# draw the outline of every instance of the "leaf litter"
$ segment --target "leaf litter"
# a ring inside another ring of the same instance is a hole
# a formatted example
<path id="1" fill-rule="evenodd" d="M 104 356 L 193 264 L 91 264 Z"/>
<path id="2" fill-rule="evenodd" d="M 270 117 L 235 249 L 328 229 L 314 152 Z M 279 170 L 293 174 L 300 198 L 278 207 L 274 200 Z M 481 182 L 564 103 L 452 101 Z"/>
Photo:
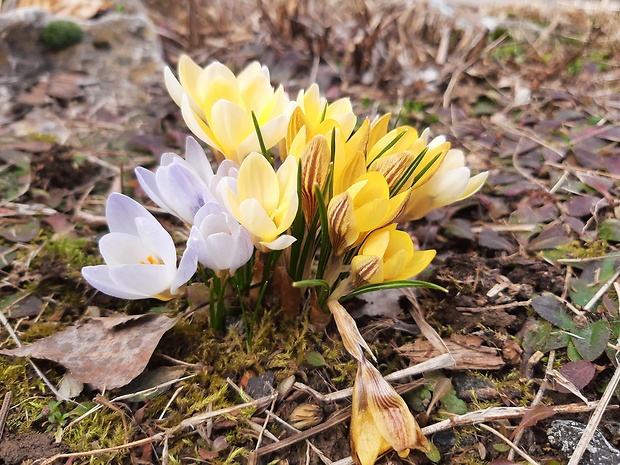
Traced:
<path id="1" fill-rule="evenodd" d="M 182 48 L 205 61 L 215 58 L 238 66 L 255 57 L 274 70 L 272 78 L 304 87 L 314 76 L 331 99 L 348 94 L 359 107 L 377 100 L 381 111 L 403 109 L 401 116 L 414 126 L 447 133 L 468 152 L 468 162 L 474 170 L 493 169 L 488 187 L 473 200 L 428 217 L 428 226 L 413 232 L 420 242 L 438 249 L 440 257 L 429 279 L 448 288 L 448 295 L 418 295 L 427 320 L 436 328 L 456 358 L 458 371 L 479 370 L 496 381 L 504 405 L 530 403 L 533 387 L 549 374 L 537 361 L 554 349 L 567 358 L 557 371 L 589 400 L 597 400 L 617 352 L 613 347 L 619 334 L 617 289 L 604 287 L 616 267 L 619 152 L 617 89 L 613 87 L 617 24 L 611 14 L 598 21 L 598 33 L 582 14 L 527 12 L 535 20 L 530 24 L 505 24 L 489 34 L 463 16 L 446 16 L 431 8 L 380 1 L 341 6 L 336 15 L 330 2 L 262 2 L 259 10 L 241 1 L 226 7 L 191 2 L 193 11 L 152 0 L 147 2 L 160 30 L 170 64 Z M 136 183 L 123 174 L 135 165 L 154 160 L 169 145 L 177 147 L 183 131 L 172 104 L 154 98 L 155 109 L 146 120 L 146 136 L 142 124 L 126 125 L 135 115 L 124 118 L 101 102 L 90 120 L 84 111 L 82 76 L 68 72 L 34 84 L 17 96 L 23 101 L 3 117 L 3 125 L 27 116 L 29 124 L 54 123 L 61 138 L 49 143 L 45 130 L 35 137 L 15 137 L 14 131 L 0 131 L 4 149 L 21 155 L 3 157 L 2 194 L 28 208 L 2 203 L 9 225 L 33 225 L 43 217 L 62 214 L 85 236 L 101 233 L 102 196 L 121 186 L 136 191 Z M 20 335 L 36 338 L 39 318 L 69 324 L 79 319 L 81 310 L 62 303 L 69 287 L 86 301 L 81 282 L 22 266 L 41 254 L 40 234 L 50 234 L 44 221 L 35 227 L 14 228 L 1 242 L 7 278 L 2 287 L 3 297 L 16 295 L 15 290 L 44 277 L 28 306 L 10 306 L 8 314 Z M 410 363 L 405 353 L 411 347 L 423 347 L 418 362 L 429 361 L 435 347 L 419 337 L 414 323 L 395 301 L 385 299 L 356 316 L 388 371 Z M 346 385 L 346 367 L 336 373 L 332 351 L 312 346 L 296 360 L 279 361 L 283 351 L 247 355 L 249 368 L 264 373 L 266 359 L 279 363 L 277 378 L 292 376 L 325 393 Z M 84 326 L 98 343 L 86 350 L 91 355 L 109 351 L 110 338 L 126 349 L 133 341 L 123 333 L 148 339 L 152 315 L 130 317 L 118 327 L 92 321 L 65 331 L 76 334 Z M 459 447 L 441 449 L 441 464 L 484 458 L 492 463 L 513 463 L 482 430 L 470 436 L 463 429 Z M 546 418 L 563 410 L 555 407 L 570 395 L 552 391 L 546 398 L 550 406 L 533 405 L 507 426 L 506 436 L 547 425 Z M 252 437 L 230 438 L 221 449 L 204 430 L 197 450 L 202 459 L 232 455 L 236 447 L 255 446 Z M 143 371 L 164 331 L 139 350 L 144 366 L 139 370 L 124 360 L 119 374 L 128 383 L 142 371 L 148 380 L 153 371 Z M 526 433 L 521 441 L 541 462 L 565 457 Z M 333 444 L 342 431 L 332 426 L 325 439 L 318 435 L 310 440 L 325 454 L 335 460 L 344 452 Z M 64 364 L 53 340 L 63 332 L 25 347 L 39 346 L 44 358 Z M 212 359 L 188 353 L 178 344 L 166 350 L 192 366 Z M 90 384 L 111 390 L 108 367 L 99 365 Z M 305 399 L 299 390 L 277 401 L 280 410 Z M 107 316 L 118 305 L 102 296 L 91 296 Z M 183 416 L 183 399 L 166 392 L 166 401 Z M 306 462 L 306 450 L 290 448 L 290 463 Z M 441 412 L 433 405 L 429 427 L 442 423 Z M 192 448 L 171 442 L 175 454 L 192 455 Z M 86 137 L 67 146 L 68 128 Z M 76 379 L 88 372 L 77 366 L 65 365 Z M 172 382 L 181 369 L 170 368 L 164 378 Z M 254 414 L 267 424 L 270 416 L 260 409 Z M 584 309 L 602 288 L 606 293 Z M 467 447 L 472 437 L 480 438 L 476 447 Z M 286 457 L 286 448 L 269 458 Z M 310 451 L 311 463 L 318 463 L 318 455 Z M 89 345 L 73 340 L 71 348 Z M 242 373 L 225 373 L 238 381 Z M 476 413 L 477 406 L 468 400 L 467 406 Z M 612 420 L 618 416 L 610 407 L 608 414 Z M 493 421 L 490 412 L 480 421 Z M 366 108 L 371 117 L 378 107 Z M 89 139 L 87 130 L 100 132 Z M 229 351 L 245 349 L 233 344 Z M 381 308 L 393 319 L 386 321 Z"/>

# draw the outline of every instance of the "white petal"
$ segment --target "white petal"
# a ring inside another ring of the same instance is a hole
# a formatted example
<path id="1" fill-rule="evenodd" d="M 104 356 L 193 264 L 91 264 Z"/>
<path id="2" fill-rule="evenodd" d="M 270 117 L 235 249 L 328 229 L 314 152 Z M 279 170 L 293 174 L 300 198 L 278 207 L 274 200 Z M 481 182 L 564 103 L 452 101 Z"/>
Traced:
<path id="1" fill-rule="evenodd" d="M 139 235 L 135 222 L 135 218 L 140 217 L 146 217 L 151 219 L 156 222 L 155 218 L 140 204 L 134 200 L 122 194 L 116 193 L 112 193 L 108 198 L 106 206 L 106 216 L 109 228 L 111 232 L 122 232 L 134 235 Z"/>
<path id="2" fill-rule="evenodd" d="M 137 294 L 141 294 L 147 296 L 155 296 L 170 290 L 175 272 L 165 265 L 150 265 L 120 265 L 109 269 L 110 277 L 116 285 L 125 289 L 130 289 Z"/>
<path id="3" fill-rule="evenodd" d="M 131 300 L 142 299 L 150 296 L 139 293 L 129 291 L 124 288 L 119 288 L 115 282 L 110 278 L 109 271 L 109 267 L 106 265 L 99 265 L 97 266 L 90 266 L 82 268 L 82 274 L 85 280 L 92 286 L 98 290 L 108 295 L 119 298 Z"/>
<path id="4" fill-rule="evenodd" d="M 198 142 L 192 137 L 188 136 L 186 140 L 186 159 L 188 163 L 196 172 L 202 181 L 208 184 L 214 175 L 212 167 L 204 151 Z"/>

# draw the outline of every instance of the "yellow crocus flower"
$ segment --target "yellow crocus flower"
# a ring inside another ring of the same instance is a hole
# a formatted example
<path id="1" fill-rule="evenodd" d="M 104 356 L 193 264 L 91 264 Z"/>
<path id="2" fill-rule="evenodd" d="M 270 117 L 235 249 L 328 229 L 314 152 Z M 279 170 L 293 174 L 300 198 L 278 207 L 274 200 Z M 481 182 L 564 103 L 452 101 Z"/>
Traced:
<path id="1" fill-rule="evenodd" d="M 394 223 L 369 233 L 358 253 L 352 260 L 351 267 L 354 282 L 358 285 L 373 284 L 408 279 L 418 274 L 426 268 L 435 256 L 435 250 L 414 251 L 414 245 L 409 235 L 405 232 L 396 229 L 398 224 Z"/>
<path id="2" fill-rule="evenodd" d="M 294 140 L 298 137 L 301 130 L 305 127 L 305 137 L 304 144 L 318 134 L 327 135 L 335 128 L 339 129 L 346 139 L 352 134 L 357 118 L 353 112 L 350 99 L 344 97 L 328 105 L 326 98 L 320 96 L 318 85 L 314 84 L 307 91 L 301 90 L 297 98 L 297 105 L 289 121 L 286 137 L 286 153 L 298 157 L 300 152 L 295 149 Z"/>
<path id="3" fill-rule="evenodd" d="M 328 206 L 327 214 L 329 223 L 329 233 L 332 244 L 338 256 L 351 247 L 357 245 L 372 231 L 392 222 L 394 218 L 400 214 L 409 194 L 409 190 L 390 198 L 388 183 L 379 172 L 368 172 L 359 177 L 354 184 L 344 192 L 333 197 Z"/>
<path id="4" fill-rule="evenodd" d="M 178 81 L 168 67 L 165 71 L 165 80 L 168 91 L 175 102 L 181 107 L 183 118 L 191 131 L 218 153 L 240 164 L 248 154 L 261 149 L 252 116 L 256 117 L 265 146 L 268 150 L 285 137 L 287 125 L 292 106 L 281 85 L 276 90 L 271 86 L 269 70 L 257 62 L 251 63 L 237 76 L 223 64 L 215 61 L 203 69 L 187 55 L 181 55 L 178 65 Z"/>
<path id="5" fill-rule="evenodd" d="M 254 152 L 246 157 L 240 166 L 237 181 L 237 192 L 229 185 L 223 188 L 228 190 L 223 197 L 229 211 L 252 235 L 254 245 L 261 251 L 280 250 L 289 246 L 297 239 L 292 236 L 283 233 L 290 227 L 296 215 L 298 207 L 297 182 L 297 172 L 298 166 L 296 161 L 292 156 L 284 162 L 276 173 L 269 162 L 260 153 Z"/>

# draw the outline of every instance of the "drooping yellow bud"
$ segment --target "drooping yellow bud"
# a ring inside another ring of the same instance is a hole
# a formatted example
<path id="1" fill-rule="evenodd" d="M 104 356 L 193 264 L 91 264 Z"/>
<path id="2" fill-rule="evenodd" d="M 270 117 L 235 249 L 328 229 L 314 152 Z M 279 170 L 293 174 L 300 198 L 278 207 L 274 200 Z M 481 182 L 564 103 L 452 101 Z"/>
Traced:
<path id="1" fill-rule="evenodd" d="M 427 453 L 430 449 L 430 443 L 424 435 L 412 414 L 404 401 L 384 378 L 378 370 L 366 359 L 358 360 L 358 369 L 352 397 L 352 413 L 350 435 L 352 458 L 357 465 L 374 465 L 378 457 L 390 449 L 396 450 L 401 457 L 407 457 L 411 449 L 417 449 Z"/>

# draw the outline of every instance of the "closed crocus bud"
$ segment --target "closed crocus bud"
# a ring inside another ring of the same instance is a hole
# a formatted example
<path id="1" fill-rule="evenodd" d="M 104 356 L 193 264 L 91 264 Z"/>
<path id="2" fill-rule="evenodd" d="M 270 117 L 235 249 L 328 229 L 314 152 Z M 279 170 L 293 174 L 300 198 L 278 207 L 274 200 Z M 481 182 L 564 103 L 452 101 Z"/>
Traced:
<path id="1" fill-rule="evenodd" d="M 115 297 L 133 300 L 153 297 L 162 300 L 168 300 L 178 293 L 178 289 L 195 273 L 196 267 L 189 264 L 177 270 L 177 258 L 175 245 L 170 235 L 152 215 L 141 205 L 132 199 L 121 194 L 114 193 L 109 196 L 106 208 L 106 215 L 110 232 L 100 239 L 99 247 L 106 264 L 102 265 L 83 267 L 82 274 L 88 283 L 102 292 Z"/>
<path id="2" fill-rule="evenodd" d="M 294 157 L 288 157 L 276 172 L 269 162 L 259 153 L 254 152 L 245 159 L 240 167 L 237 182 L 237 192 L 229 188 L 224 200 L 229 211 L 252 235 L 254 245 L 263 252 L 271 250 L 281 250 L 291 245 L 297 239 L 285 233 L 291 225 L 296 215 L 298 207 L 297 182 L 297 172 L 298 166 Z"/>
<path id="3" fill-rule="evenodd" d="M 289 416 L 289 423 L 295 428 L 302 430 L 304 430 L 321 423 L 324 417 L 323 411 L 319 405 L 303 403 L 299 405 L 293 410 Z"/>
<path id="4" fill-rule="evenodd" d="M 189 224 L 194 224 L 194 216 L 203 205 L 209 202 L 215 202 L 222 203 L 221 196 L 218 192 L 218 185 L 224 179 L 228 178 L 235 179 L 238 171 L 238 165 L 229 160 L 225 160 L 214 174 L 211 166 L 204 152 L 195 139 L 188 137 L 186 143 L 186 155 L 185 159 L 173 153 L 166 153 L 162 155 L 160 166 L 153 172 L 141 167 L 135 168 L 136 176 L 141 186 L 145 192 L 155 203 L 168 212 L 182 219 Z M 230 185 L 234 185 L 235 181 Z"/>
<path id="5" fill-rule="evenodd" d="M 288 98 L 281 85 L 276 90 L 271 86 L 269 70 L 257 62 L 251 63 L 237 76 L 223 64 L 215 62 L 202 69 L 190 57 L 183 55 L 178 60 L 178 81 L 168 67 L 165 71 L 165 80 L 168 91 L 175 102 L 181 107 L 183 118 L 192 132 L 218 153 L 240 164 L 248 154 L 261 149 L 252 114 L 256 118 L 265 147 L 269 149 L 285 137 L 289 117 L 295 105 Z"/>
<path id="6" fill-rule="evenodd" d="M 426 268 L 435 256 L 435 250 L 414 251 L 414 246 L 410 237 L 406 232 L 397 230 L 397 224 L 394 223 L 372 232 L 366 239 L 359 252 L 352 260 L 351 265 L 353 280 L 357 285 L 374 284 L 391 281 L 406 280 L 418 274 Z"/>
<path id="7" fill-rule="evenodd" d="M 186 262 L 189 262 L 187 266 L 196 268 L 196 262 L 212 270 L 217 276 L 234 275 L 235 271 L 249 261 L 253 253 L 254 248 L 252 244 L 250 233 L 223 207 L 216 203 L 208 203 L 197 212 L 194 225 L 191 230 L 186 249 L 181 260 L 181 267 L 185 266 Z"/>
<path id="8" fill-rule="evenodd" d="M 488 172 L 480 173 L 472 177 L 469 169 L 465 165 L 465 158 L 463 152 L 459 150 L 453 149 L 448 151 L 436 172 L 425 182 L 418 187 L 414 187 L 403 211 L 396 220 L 402 222 L 419 219 L 436 209 L 469 197 L 478 191 L 484 184 L 488 176 Z"/>
<path id="9" fill-rule="evenodd" d="M 411 449 L 417 449 L 427 453 L 430 449 L 430 443 L 424 435 L 408 407 L 402 398 L 383 377 L 379 371 L 366 359 L 361 359 L 358 364 L 358 369 L 352 397 L 352 412 L 350 432 L 351 454 L 354 461 L 357 465 L 373 465 L 381 454 L 393 449 L 403 458 L 408 456 Z"/>

